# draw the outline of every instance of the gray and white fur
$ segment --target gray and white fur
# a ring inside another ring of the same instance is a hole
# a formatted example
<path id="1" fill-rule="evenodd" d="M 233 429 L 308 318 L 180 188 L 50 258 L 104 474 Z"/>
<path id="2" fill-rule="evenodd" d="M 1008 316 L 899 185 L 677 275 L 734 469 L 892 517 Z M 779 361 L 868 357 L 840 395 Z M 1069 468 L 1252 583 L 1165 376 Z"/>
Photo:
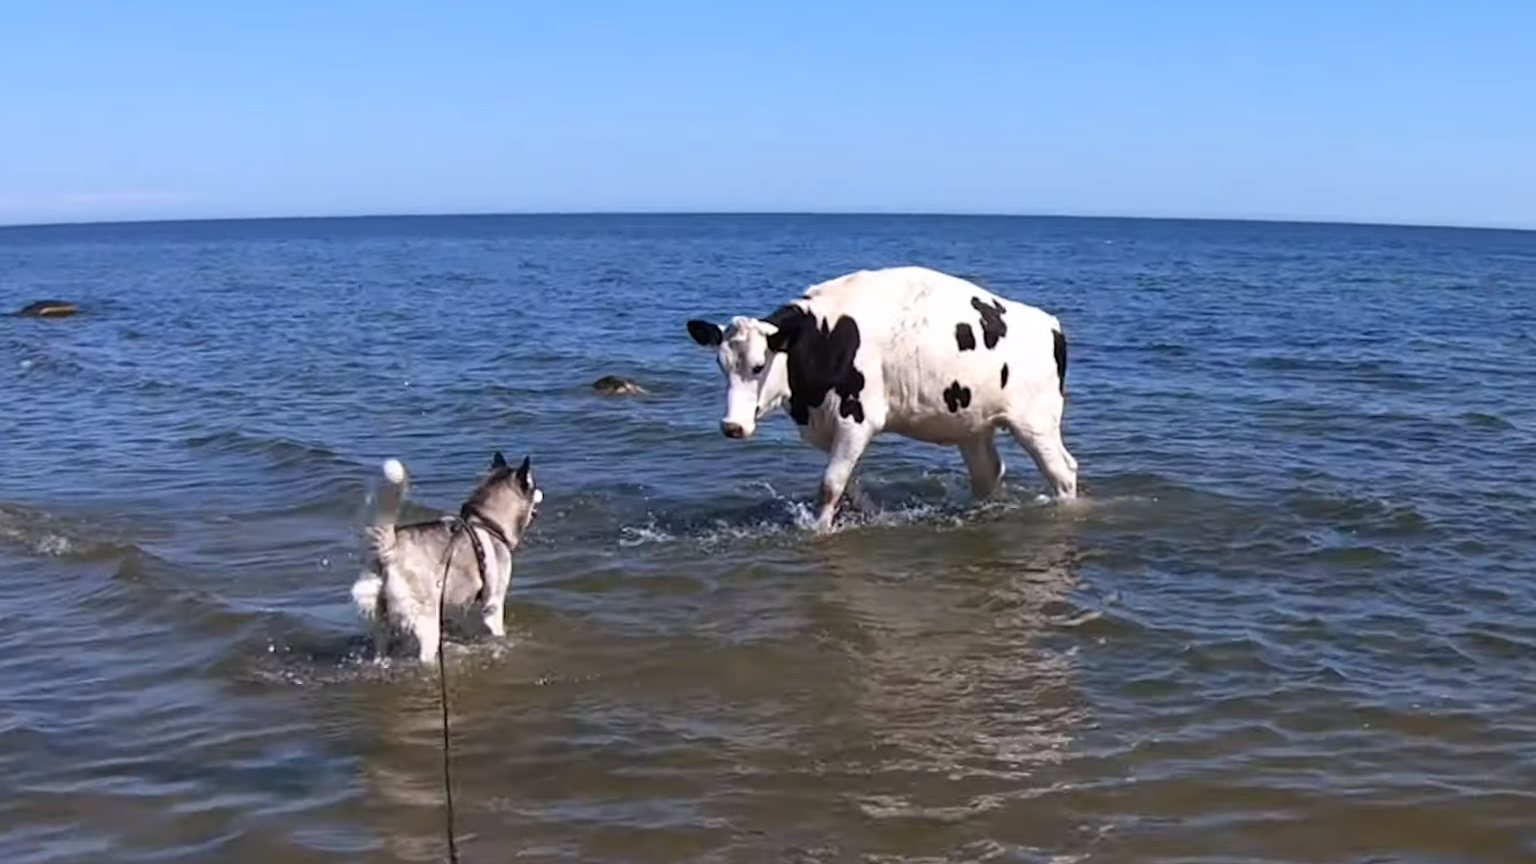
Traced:
<path id="1" fill-rule="evenodd" d="M 372 558 L 350 591 L 356 609 L 373 631 L 378 658 L 386 657 L 393 635 L 409 636 L 417 642 L 420 662 L 431 663 L 437 659 L 440 633 L 440 599 L 444 610 L 477 607 L 491 633 L 499 639 L 505 636 L 504 605 L 512 574 L 512 554 L 535 517 L 544 493 L 534 483 L 528 456 L 516 470 L 510 467 L 499 450 L 492 457 L 489 473 L 478 481 L 461 511 L 464 523 L 453 517 L 397 526 L 399 508 L 409 484 L 404 465 L 392 458 L 382 465 L 385 479 L 373 523 L 364 531 Z M 484 552 L 484 573 L 469 532 L 474 531 Z M 439 598 L 445 584 L 447 597 Z"/>

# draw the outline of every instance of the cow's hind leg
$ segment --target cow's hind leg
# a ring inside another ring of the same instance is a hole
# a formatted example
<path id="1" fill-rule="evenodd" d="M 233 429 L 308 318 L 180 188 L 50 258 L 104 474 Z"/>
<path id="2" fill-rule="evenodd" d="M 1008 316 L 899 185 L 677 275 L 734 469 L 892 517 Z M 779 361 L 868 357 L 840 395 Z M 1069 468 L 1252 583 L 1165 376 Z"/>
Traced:
<path id="1" fill-rule="evenodd" d="M 829 458 L 819 490 L 818 509 L 815 531 L 825 533 L 831 529 L 840 499 L 845 492 L 863 454 L 873 436 L 869 426 L 848 424 L 838 428 L 829 451 Z"/>
<path id="2" fill-rule="evenodd" d="M 1053 496 L 1059 499 L 1072 499 L 1077 497 L 1077 464 L 1075 459 L 1067 450 L 1061 437 L 1059 423 L 1052 423 L 1044 428 L 1010 420 L 1007 425 L 1010 432 L 1015 439 L 1029 454 L 1051 489 Z"/>
<path id="3" fill-rule="evenodd" d="M 1006 472 L 1006 468 L 998 452 L 996 445 L 996 430 L 989 428 L 986 432 L 962 444 L 959 448 L 969 473 L 971 490 L 974 498 L 981 500 L 991 497 L 998 489 Z"/>

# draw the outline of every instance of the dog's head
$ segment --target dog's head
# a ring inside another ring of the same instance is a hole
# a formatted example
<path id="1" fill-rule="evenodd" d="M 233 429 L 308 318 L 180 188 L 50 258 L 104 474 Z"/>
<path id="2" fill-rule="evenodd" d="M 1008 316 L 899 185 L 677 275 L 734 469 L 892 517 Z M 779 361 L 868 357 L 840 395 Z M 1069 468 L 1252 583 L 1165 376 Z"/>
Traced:
<path id="1" fill-rule="evenodd" d="M 505 459 L 501 451 L 497 450 L 493 454 L 488 475 L 481 480 L 470 497 L 469 502 L 503 527 L 515 542 L 519 540 L 536 515 L 544 493 L 536 486 L 531 470 L 530 458 L 526 456 L 519 467 L 513 469 Z"/>

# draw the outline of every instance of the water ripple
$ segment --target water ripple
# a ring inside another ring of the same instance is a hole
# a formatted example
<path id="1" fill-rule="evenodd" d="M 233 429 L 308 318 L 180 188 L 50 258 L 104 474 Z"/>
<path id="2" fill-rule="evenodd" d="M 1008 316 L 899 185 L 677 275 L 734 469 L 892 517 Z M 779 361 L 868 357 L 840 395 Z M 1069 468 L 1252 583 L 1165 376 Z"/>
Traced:
<path id="1" fill-rule="evenodd" d="M 1536 592 L 1533 588 L 1536 380 L 1535 234 L 1427 229 L 1093 220 L 764 216 L 290 220 L 0 230 L 8 304 L 68 289 L 90 315 L 0 325 L 0 728 L 0 858 L 8 862 L 442 860 L 439 730 L 434 676 L 406 660 L 377 663 L 347 599 L 382 458 L 405 458 L 413 475 L 410 520 L 454 511 L 494 449 L 531 456 L 548 499 L 517 560 L 504 644 L 460 621 L 448 650 L 460 825 L 466 860 L 1213 862 L 1515 861 L 1536 859 Z M 1074 333 L 1066 436 L 1083 467 L 1084 500 L 1066 508 L 1043 503 L 1029 457 L 1005 443 L 1010 486 L 996 502 L 973 504 L 958 454 L 892 440 L 873 447 L 861 469 L 868 501 L 825 538 L 806 532 L 823 459 L 777 417 L 750 443 L 722 439 L 720 373 L 681 327 L 688 317 L 767 311 L 808 284 L 843 270 L 905 262 L 942 267 L 1051 308 Z M 649 394 L 612 400 L 589 389 L 607 373 L 637 378 Z"/>

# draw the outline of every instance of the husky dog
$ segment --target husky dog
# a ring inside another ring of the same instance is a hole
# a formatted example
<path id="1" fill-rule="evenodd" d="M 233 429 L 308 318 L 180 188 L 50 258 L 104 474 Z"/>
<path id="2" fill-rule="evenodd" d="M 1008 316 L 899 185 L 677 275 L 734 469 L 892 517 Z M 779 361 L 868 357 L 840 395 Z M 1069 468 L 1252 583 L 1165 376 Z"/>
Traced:
<path id="1" fill-rule="evenodd" d="M 478 606 L 485 624 L 496 638 L 504 637 L 504 603 L 511 579 L 511 556 L 535 516 L 544 493 L 534 484 L 528 456 L 514 471 L 498 449 L 492 457 L 489 474 L 480 480 L 462 507 L 459 516 L 397 526 L 398 510 L 408 484 L 405 467 L 394 458 L 383 464 L 385 482 L 373 524 L 366 531 L 371 553 L 369 565 L 351 588 L 353 603 L 373 631 L 377 657 L 385 657 L 393 633 L 415 637 L 421 662 L 430 663 L 438 657 L 442 608 Z"/>

